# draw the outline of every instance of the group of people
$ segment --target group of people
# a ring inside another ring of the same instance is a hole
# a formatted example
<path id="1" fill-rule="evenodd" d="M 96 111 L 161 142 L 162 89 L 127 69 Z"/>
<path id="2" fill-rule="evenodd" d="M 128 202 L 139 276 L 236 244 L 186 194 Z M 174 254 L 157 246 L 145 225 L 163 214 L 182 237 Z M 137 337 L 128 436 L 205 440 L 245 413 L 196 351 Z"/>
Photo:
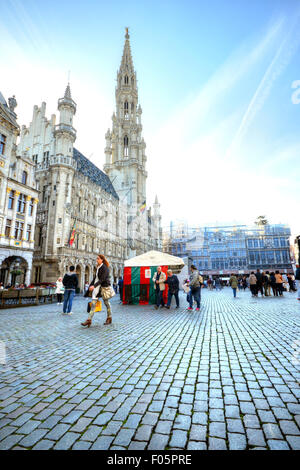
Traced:
<path id="1" fill-rule="evenodd" d="M 167 272 L 168 277 L 159 266 L 152 279 L 155 285 L 156 297 L 156 303 L 155 308 L 163 307 L 170 309 L 172 298 L 174 295 L 176 304 L 176 308 L 179 308 L 179 280 L 170 268 Z M 185 280 L 182 286 L 187 296 L 187 301 L 189 305 L 188 310 L 193 310 L 194 301 L 196 304 L 196 311 L 200 311 L 201 293 L 201 288 L 203 285 L 203 279 L 195 265 L 191 265 L 191 271 L 190 278 Z M 164 303 L 163 295 L 166 285 L 168 286 L 168 296 L 166 306 Z"/>
<path id="2" fill-rule="evenodd" d="M 101 297 L 106 307 L 107 317 L 104 325 L 108 325 L 112 323 L 112 314 L 109 299 L 113 294 L 110 290 L 110 285 L 109 264 L 104 255 L 100 254 L 97 257 L 97 267 L 96 272 L 84 295 L 86 297 L 91 297 L 91 303 L 87 320 L 81 324 L 84 326 L 90 327 L 96 308 L 97 303 Z M 78 278 L 74 266 L 71 266 L 66 274 L 58 279 L 56 283 L 56 289 L 58 304 L 62 304 L 62 299 L 64 296 L 63 307 L 63 314 L 72 315 L 72 307 L 73 301 L 78 285 Z"/>
<path id="3" fill-rule="evenodd" d="M 292 274 L 282 274 L 277 270 L 274 272 L 265 271 L 261 272 L 258 268 L 255 274 L 253 270 L 249 277 L 249 287 L 253 297 L 257 297 L 260 292 L 261 295 L 266 297 L 271 296 L 271 290 L 274 296 L 283 296 L 283 291 L 296 292 L 298 287 L 298 300 L 300 300 L 300 273 L 299 264 L 296 267 L 296 273 L 294 277 Z M 234 297 L 236 297 L 237 287 L 246 289 L 248 285 L 245 275 L 240 281 L 235 274 L 232 274 L 229 280 L 229 284 L 232 288 Z"/>

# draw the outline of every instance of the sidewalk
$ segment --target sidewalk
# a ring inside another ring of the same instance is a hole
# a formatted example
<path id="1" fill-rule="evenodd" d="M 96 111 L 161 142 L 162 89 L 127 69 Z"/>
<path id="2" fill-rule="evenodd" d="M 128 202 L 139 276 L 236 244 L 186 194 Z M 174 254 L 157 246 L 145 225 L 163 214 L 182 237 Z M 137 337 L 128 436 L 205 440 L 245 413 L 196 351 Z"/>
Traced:
<path id="1" fill-rule="evenodd" d="M 202 291 L 201 312 L 188 312 L 185 296 L 180 296 L 181 308 L 155 310 L 153 306 L 135 306 L 119 305 L 119 295 L 112 299 L 113 324 L 104 327 L 105 312 L 96 313 L 91 328 L 84 328 L 79 324 L 86 319 L 86 300 L 81 297 L 75 298 L 72 316 L 60 315 L 61 307 L 54 304 L 0 311 L 1 330 L 0 338 L 6 345 L 6 365 L 0 365 L 0 449 L 167 449 L 300 449 L 300 406 L 299 402 L 300 338 L 300 305 L 295 294 L 285 293 L 284 298 L 252 298 L 249 291 L 238 293 L 237 299 L 233 299 L 231 288 L 226 288 L 221 292 Z"/>

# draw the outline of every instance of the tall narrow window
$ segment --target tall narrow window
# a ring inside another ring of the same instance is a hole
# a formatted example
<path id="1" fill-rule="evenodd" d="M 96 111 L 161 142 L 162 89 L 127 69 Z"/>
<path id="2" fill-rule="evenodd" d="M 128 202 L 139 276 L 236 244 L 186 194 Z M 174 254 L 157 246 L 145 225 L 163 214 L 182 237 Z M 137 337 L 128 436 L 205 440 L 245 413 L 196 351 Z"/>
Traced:
<path id="1" fill-rule="evenodd" d="M 31 230 L 32 226 L 28 224 L 27 223 L 26 237 L 26 241 L 30 241 L 31 235 Z"/>
<path id="2" fill-rule="evenodd" d="M 15 192 L 13 189 L 12 192 L 11 190 L 9 194 L 8 205 L 8 209 L 13 209 L 14 202 Z"/>
<path id="3" fill-rule="evenodd" d="M 126 100 L 124 103 L 124 115 L 125 119 L 128 119 L 128 103 Z"/>
<path id="4" fill-rule="evenodd" d="M 125 86 L 126 85 L 128 85 L 129 80 L 127 74 L 124 79 Z"/>
<path id="5" fill-rule="evenodd" d="M 29 202 L 29 206 L 28 215 L 31 216 L 32 216 L 33 212 L 33 206 L 34 202 L 32 198 L 31 198 Z"/>
<path id="6" fill-rule="evenodd" d="M 46 186 L 43 186 L 42 197 L 42 202 L 44 203 L 46 199 Z"/>
<path id="7" fill-rule="evenodd" d="M 15 232 L 14 236 L 16 240 L 21 240 L 23 235 L 23 228 L 24 224 L 21 222 L 17 221 L 15 223 Z"/>
<path id="8" fill-rule="evenodd" d="M 5 237 L 10 237 L 11 233 L 11 229 L 12 221 L 11 219 L 7 219 L 6 222 L 5 233 Z"/>
<path id="9" fill-rule="evenodd" d="M 0 134 L 0 154 L 4 155 L 6 140 L 6 136 L 2 134 Z"/>
<path id="10" fill-rule="evenodd" d="M 18 199 L 17 208 L 17 212 L 22 213 L 26 212 L 25 211 L 26 203 L 26 196 L 24 194 L 20 194 Z"/>
<path id="11" fill-rule="evenodd" d="M 22 184 L 26 185 L 27 183 L 27 172 L 25 171 L 23 171 L 22 176 Z"/>
<path id="12" fill-rule="evenodd" d="M 129 136 L 125 135 L 124 140 L 124 156 L 127 157 L 128 157 L 129 153 L 128 148 L 128 144 L 129 142 L 128 137 Z"/>

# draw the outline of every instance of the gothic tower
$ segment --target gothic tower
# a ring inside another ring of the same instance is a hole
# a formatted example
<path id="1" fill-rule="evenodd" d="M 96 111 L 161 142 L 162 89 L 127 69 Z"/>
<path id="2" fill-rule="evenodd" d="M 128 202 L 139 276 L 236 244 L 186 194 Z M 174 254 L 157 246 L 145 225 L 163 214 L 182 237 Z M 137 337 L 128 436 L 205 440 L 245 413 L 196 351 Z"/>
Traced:
<path id="1" fill-rule="evenodd" d="M 145 152 L 146 145 L 141 135 L 142 130 L 141 117 L 142 111 L 141 107 L 138 103 L 138 95 L 136 73 L 133 66 L 129 39 L 128 28 L 126 29 L 124 49 L 120 67 L 117 73 L 117 84 L 115 92 L 116 104 L 116 112 L 113 113 L 112 120 L 112 131 L 108 130 L 105 136 L 106 140 L 106 147 L 105 149 L 106 161 L 104 169 L 110 178 L 121 200 L 129 205 L 138 209 L 146 201 L 146 183 L 147 173 L 145 170 L 146 159 Z"/>

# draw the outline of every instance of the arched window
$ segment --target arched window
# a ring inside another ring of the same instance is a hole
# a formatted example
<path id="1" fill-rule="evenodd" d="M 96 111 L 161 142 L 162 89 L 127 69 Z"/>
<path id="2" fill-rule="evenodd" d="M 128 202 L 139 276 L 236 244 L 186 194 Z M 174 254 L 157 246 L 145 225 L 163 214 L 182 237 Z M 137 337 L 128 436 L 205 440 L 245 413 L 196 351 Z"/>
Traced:
<path id="1" fill-rule="evenodd" d="M 128 119 L 128 110 L 129 108 L 128 103 L 126 100 L 124 103 L 124 115 L 125 119 Z"/>
<path id="2" fill-rule="evenodd" d="M 27 183 L 27 172 L 25 171 L 23 171 L 22 176 L 22 184 L 26 185 Z"/>
<path id="3" fill-rule="evenodd" d="M 125 135 L 124 138 L 124 156 L 127 157 L 128 157 L 129 153 L 128 146 L 129 140 L 127 135 Z"/>
<path id="4" fill-rule="evenodd" d="M 124 78 L 124 81 L 125 85 L 128 85 L 129 80 L 127 74 Z"/>

